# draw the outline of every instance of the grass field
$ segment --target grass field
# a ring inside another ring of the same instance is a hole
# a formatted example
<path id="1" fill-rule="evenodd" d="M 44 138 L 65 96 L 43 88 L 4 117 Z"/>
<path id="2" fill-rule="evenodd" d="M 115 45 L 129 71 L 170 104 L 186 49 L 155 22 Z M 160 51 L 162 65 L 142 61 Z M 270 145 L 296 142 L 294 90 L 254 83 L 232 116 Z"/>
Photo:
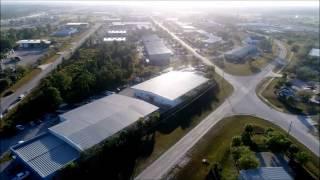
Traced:
<path id="1" fill-rule="evenodd" d="M 199 115 L 194 115 L 196 116 L 191 117 L 190 124 L 186 127 L 182 127 L 180 126 L 175 129 L 169 133 L 162 133 L 157 131 L 155 134 L 155 141 L 152 153 L 147 157 L 146 158 L 142 158 L 138 160 L 136 165 L 134 175 L 138 175 L 141 171 L 149 165 L 173 145 L 186 134 L 194 127 L 204 118 L 212 111 L 215 109 L 232 93 L 233 89 L 231 85 L 226 82 L 223 78 L 216 74 L 216 78 L 215 78 L 219 85 L 221 89 L 217 95 L 217 97 L 218 101 L 214 101 L 211 106 L 213 108 L 210 110 L 208 110 Z"/>
<path id="2" fill-rule="evenodd" d="M 250 123 L 256 124 L 261 126 L 265 128 L 270 127 L 275 129 L 284 133 L 284 131 L 278 127 L 262 119 L 250 116 L 235 116 L 226 118 L 220 122 L 200 140 L 188 154 L 188 156 L 190 159 L 189 163 L 184 167 L 179 170 L 174 179 L 188 180 L 192 180 L 205 179 L 206 176 L 210 169 L 210 165 L 205 165 L 200 161 L 204 158 L 208 159 L 211 165 L 215 162 L 219 162 L 223 169 L 222 173 L 223 179 L 237 179 L 238 173 L 237 169 L 234 165 L 232 158 L 229 151 L 230 144 L 233 136 L 240 135 L 244 128 L 245 124 Z M 313 154 L 304 146 L 296 141 L 294 138 L 290 137 L 291 141 L 297 144 L 301 149 L 306 151 L 310 154 L 312 154 L 312 160 L 306 164 L 307 169 L 315 174 L 319 177 L 320 176 L 319 163 L 319 159 Z"/>
<path id="3" fill-rule="evenodd" d="M 37 75 L 41 72 L 41 69 L 35 68 L 37 69 L 34 69 L 27 73 L 23 78 L 18 81 L 12 86 L 8 89 L 8 91 L 10 90 L 14 91 L 16 90 L 28 82 Z"/>
<path id="4" fill-rule="evenodd" d="M 255 61 L 249 62 L 249 60 L 243 63 L 236 64 L 225 60 L 223 63 L 220 62 L 214 63 L 218 66 L 224 70 L 226 72 L 235 75 L 243 76 L 250 75 L 260 72 L 261 69 L 270 63 L 273 59 L 271 55 L 269 54 L 267 55 L 265 55 L 257 57 Z M 216 61 L 220 61 L 222 60 L 218 60 Z"/>

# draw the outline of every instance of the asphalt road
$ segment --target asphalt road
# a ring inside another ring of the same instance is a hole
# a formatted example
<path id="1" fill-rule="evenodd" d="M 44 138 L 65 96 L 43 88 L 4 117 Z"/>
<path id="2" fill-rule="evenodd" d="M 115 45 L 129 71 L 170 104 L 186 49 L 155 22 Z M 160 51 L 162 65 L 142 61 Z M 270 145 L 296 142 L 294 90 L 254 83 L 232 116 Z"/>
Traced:
<path id="1" fill-rule="evenodd" d="M 225 73 L 206 58 L 197 53 L 194 49 L 179 38 L 162 25 L 156 22 L 159 26 L 166 31 L 176 40 L 188 50 L 207 65 L 215 66 L 216 72 L 227 80 L 234 88 L 233 94 L 221 105 L 174 145 L 137 176 L 135 179 L 144 180 L 164 179 L 173 167 L 179 163 L 190 149 L 219 121 L 226 117 L 237 115 L 251 115 L 265 119 L 279 126 L 286 131 L 289 129 L 291 122 L 292 124 L 290 134 L 307 147 L 319 157 L 319 141 L 317 138 L 310 134 L 310 132 L 316 129 L 306 121 L 306 117 L 288 114 L 277 111 L 271 108 L 264 103 L 257 97 L 256 92 L 257 85 L 264 79 L 267 77 L 277 76 L 272 71 L 276 64 L 271 63 L 259 73 L 251 76 L 235 76 Z M 275 42 L 280 49 L 278 56 L 280 58 L 285 59 L 287 52 L 285 47 L 281 42 L 276 40 Z"/>
<path id="2" fill-rule="evenodd" d="M 101 24 L 97 24 L 92 27 L 89 30 L 78 42 L 72 43 L 72 48 L 64 52 L 51 64 L 45 69 L 43 70 L 36 76 L 30 81 L 15 91 L 15 93 L 5 97 L 1 97 L 1 110 L 0 114 L 11 106 L 15 106 L 19 103 L 15 103 L 20 94 L 26 94 L 30 93 L 32 89 L 36 87 L 44 77 L 45 77 L 61 63 L 63 59 L 69 59 L 71 56 L 72 52 L 80 47 L 94 32 L 100 28 Z"/>

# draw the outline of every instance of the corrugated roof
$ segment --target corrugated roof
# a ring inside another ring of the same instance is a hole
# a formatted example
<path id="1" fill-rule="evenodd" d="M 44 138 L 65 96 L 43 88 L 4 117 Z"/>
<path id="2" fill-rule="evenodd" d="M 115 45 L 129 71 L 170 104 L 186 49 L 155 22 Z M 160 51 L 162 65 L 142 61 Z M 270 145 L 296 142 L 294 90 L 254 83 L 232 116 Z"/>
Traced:
<path id="1" fill-rule="evenodd" d="M 320 57 L 320 49 L 312 48 L 314 49 L 311 49 L 310 53 L 309 51 L 309 56 L 316 57 Z"/>
<path id="2" fill-rule="evenodd" d="M 170 100 L 175 100 L 180 97 L 184 95 L 193 89 L 207 82 L 209 79 L 206 78 L 193 72 L 172 71 L 167 73 L 166 73 L 139 84 L 132 87 L 134 89 L 140 90 L 152 93 L 160 96 Z"/>
<path id="3" fill-rule="evenodd" d="M 240 173 L 240 179 L 243 180 L 293 180 L 293 178 L 285 171 L 283 167 L 261 167 L 261 168 L 245 170 L 241 170 Z"/>
<path id="4" fill-rule="evenodd" d="M 62 139 L 67 141 L 80 150 L 85 150 L 97 144 L 121 130 L 132 124 L 140 118 L 148 115 L 159 108 L 146 102 L 130 97 L 114 94 L 90 103 L 63 114 L 60 116 L 67 121 L 65 121 L 48 129 Z"/>
<path id="5" fill-rule="evenodd" d="M 60 169 L 70 162 L 76 159 L 80 156 L 79 152 L 68 144 L 56 137 L 49 133 L 46 133 L 22 144 L 12 147 L 13 152 L 18 155 L 21 159 L 43 178 L 48 176 Z"/>
<path id="6" fill-rule="evenodd" d="M 172 54 L 172 51 L 166 47 L 162 40 L 156 35 L 154 34 L 150 35 L 147 35 L 142 38 L 144 45 L 146 49 L 148 55 L 163 54 Z"/>

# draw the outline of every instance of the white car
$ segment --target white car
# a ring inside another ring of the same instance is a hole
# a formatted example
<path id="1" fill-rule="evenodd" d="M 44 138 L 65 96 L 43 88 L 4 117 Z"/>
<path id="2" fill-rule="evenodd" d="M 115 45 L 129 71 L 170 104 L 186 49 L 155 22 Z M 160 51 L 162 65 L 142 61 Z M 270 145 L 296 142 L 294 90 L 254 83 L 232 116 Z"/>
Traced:
<path id="1" fill-rule="evenodd" d="M 16 175 L 12 180 L 22 180 L 29 176 L 30 174 L 30 172 L 28 171 L 23 171 L 25 172 L 21 172 L 17 174 Z"/>
<path id="2" fill-rule="evenodd" d="M 19 101 L 23 99 L 25 96 L 24 94 L 20 94 L 18 98 Z"/>
<path id="3" fill-rule="evenodd" d="M 16 129 L 20 130 L 21 131 L 25 129 L 26 128 L 22 125 L 16 125 Z"/>

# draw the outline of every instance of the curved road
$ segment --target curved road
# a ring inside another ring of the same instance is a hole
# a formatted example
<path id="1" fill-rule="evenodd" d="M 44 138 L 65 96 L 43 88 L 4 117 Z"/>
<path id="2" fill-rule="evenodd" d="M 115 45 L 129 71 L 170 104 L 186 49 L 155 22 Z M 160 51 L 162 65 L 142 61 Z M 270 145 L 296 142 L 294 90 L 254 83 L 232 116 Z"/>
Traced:
<path id="1" fill-rule="evenodd" d="M 253 115 L 267 120 L 279 126 L 283 129 L 287 131 L 292 123 L 290 134 L 302 143 L 318 156 L 320 155 L 319 148 L 319 141 L 309 133 L 315 129 L 305 119 L 305 117 L 288 114 L 277 111 L 269 107 L 258 98 L 255 91 L 258 84 L 267 77 L 277 76 L 272 71 L 275 66 L 274 62 L 270 64 L 259 73 L 251 76 L 236 76 L 225 73 L 206 58 L 197 53 L 194 49 L 158 22 L 154 21 L 159 27 L 166 31 L 176 40 L 196 57 L 206 64 L 211 66 L 215 66 L 216 72 L 227 80 L 234 88 L 233 94 L 222 104 L 214 111 L 203 120 L 199 124 L 156 160 L 135 178 L 140 180 L 159 179 L 165 178 L 170 171 L 203 136 L 219 121 L 226 117 L 237 115 Z M 287 52 L 283 44 L 280 41 L 274 40 L 280 50 L 278 56 L 280 58 L 285 59 Z"/>

